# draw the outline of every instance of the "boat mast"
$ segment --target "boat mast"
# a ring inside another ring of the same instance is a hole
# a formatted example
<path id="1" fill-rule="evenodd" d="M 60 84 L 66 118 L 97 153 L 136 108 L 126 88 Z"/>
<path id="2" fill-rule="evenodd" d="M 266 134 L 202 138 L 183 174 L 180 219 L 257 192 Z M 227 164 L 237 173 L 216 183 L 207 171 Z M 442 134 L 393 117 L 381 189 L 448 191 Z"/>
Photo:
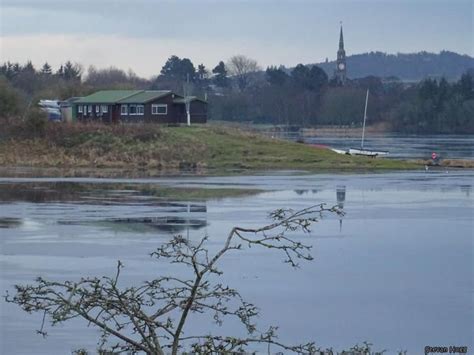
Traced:
<path id="1" fill-rule="evenodd" d="M 363 150 L 364 143 L 365 129 L 367 114 L 367 107 L 368 103 L 369 89 L 367 91 L 365 105 L 364 113 L 363 128 L 362 135 L 361 146 L 361 150 Z"/>

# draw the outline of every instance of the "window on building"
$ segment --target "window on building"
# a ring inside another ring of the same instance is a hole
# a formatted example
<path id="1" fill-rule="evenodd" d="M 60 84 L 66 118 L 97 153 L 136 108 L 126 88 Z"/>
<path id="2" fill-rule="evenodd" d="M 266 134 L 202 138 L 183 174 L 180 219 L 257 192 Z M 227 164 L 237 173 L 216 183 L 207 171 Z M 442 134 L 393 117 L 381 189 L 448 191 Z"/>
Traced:
<path id="1" fill-rule="evenodd" d="M 152 104 L 152 114 L 155 115 L 166 115 L 167 113 L 167 104 Z"/>
<path id="2" fill-rule="evenodd" d="M 103 113 L 107 113 L 108 111 L 108 106 L 106 105 L 101 105 L 101 110 Z"/>
<path id="3" fill-rule="evenodd" d="M 92 105 L 88 105 L 88 113 L 92 113 Z"/>
<path id="4" fill-rule="evenodd" d="M 144 105 L 137 105 L 137 115 L 144 115 Z"/>
<path id="5" fill-rule="evenodd" d="M 84 106 L 80 105 L 78 106 L 77 107 L 77 112 L 79 113 L 83 113 L 83 107 Z"/>
<path id="6" fill-rule="evenodd" d="M 126 105 L 121 105 L 121 115 L 127 115 L 128 113 L 128 106 Z"/>
<path id="7" fill-rule="evenodd" d="M 95 105 L 95 110 L 96 114 L 99 114 L 100 112 L 100 105 Z"/>
<path id="8" fill-rule="evenodd" d="M 137 105 L 133 104 L 129 105 L 129 114 L 132 115 L 136 115 L 137 113 Z"/>

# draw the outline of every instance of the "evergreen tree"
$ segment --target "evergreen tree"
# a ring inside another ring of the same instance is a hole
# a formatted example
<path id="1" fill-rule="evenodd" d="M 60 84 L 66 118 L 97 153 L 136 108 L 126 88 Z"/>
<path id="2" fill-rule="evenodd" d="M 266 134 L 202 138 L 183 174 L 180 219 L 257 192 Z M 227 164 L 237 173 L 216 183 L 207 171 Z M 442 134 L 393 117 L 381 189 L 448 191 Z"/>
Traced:
<path id="1" fill-rule="evenodd" d="M 21 71 L 25 73 L 29 73 L 34 74 L 36 73 L 36 71 L 31 61 L 28 61 L 24 67 L 23 67 Z"/>
<path id="2" fill-rule="evenodd" d="M 281 68 L 278 68 L 274 66 L 271 66 L 266 69 L 266 80 L 271 84 L 269 85 L 278 86 L 282 86 L 288 82 L 289 81 L 289 77 L 287 73 Z"/>
<path id="3" fill-rule="evenodd" d="M 12 86 L 10 82 L 6 79 L 0 76 L 0 118 L 8 120 L 10 118 L 15 116 L 19 114 L 21 110 L 21 102 L 20 97 L 16 90 Z"/>
<path id="4" fill-rule="evenodd" d="M 299 64 L 292 70 L 291 74 L 294 84 L 302 88 L 308 89 L 309 83 L 309 71 L 310 71 L 308 67 L 302 64 Z"/>
<path id="5" fill-rule="evenodd" d="M 57 74 L 57 76 L 62 78 L 64 75 L 64 69 L 63 65 L 60 65 L 60 66 L 55 74 L 56 76 Z"/>
<path id="6" fill-rule="evenodd" d="M 31 61 L 28 61 L 20 70 L 14 77 L 12 80 L 14 87 L 28 94 L 28 95 L 32 95 L 36 92 L 41 88 L 41 81 Z"/>
<path id="7" fill-rule="evenodd" d="M 174 55 L 170 57 L 162 68 L 160 74 L 167 79 L 171 79 L 180 81 L 184 81 L 188 79 L 188 77 L 190 81 L 195 81 L 196 72 L 195 68 L 193 64 L 190 59 L 186 58 L 181 59 L 177 56 Z"/>
<path id="8" fill-rule="evenodd" d="M 197 71 L 198 79 L 201 80 L 206 80 L 208 77 L 208 72 L 204 65 L 205 64 L 199 64 L 198 67 L 198 73 Z"/>
<path id="9" fill-rule="evenodd" d="M 469 71 L 464 74 L 461 77 L 457 85 L 457 88 L 460 94 L 466 99 L 474 99 L 474 71 Z"/>
<path id="10" fill-rule="evenodd" d="M 419 87 L 418 94 L 421 100 L 432 99 L 436 97 L 438 90 L 438 85 L 436 80 L 434 79 L 426 79 L 419 84 Z"/>
<path id="11" fill-rule="evenodd" d="M 220 61 L 218 65 L 212 70 L 212 72 L 214 74 L 213 81 L 216 86 L 224 88 L 229 86 L 229 80 L 227 74 L 227 70 L 225 65 L 223 61 Z"/>
<path id="12" fill-rule="evenodd" d="M 314 64 L 311 68 L 309 73 L 310 87 L 312 91 L 322 91 L 324 87 L 328 84 L 328 76 L 324 70 L 323 70 L 319 67 L 315 65 Z"/>
<path id="13" fill-rule="evenodd" d="M 319 91 L 328 84 L 328 77 L 326 73 L 322 69 L 315 65 L 310 68 L 302 64 L 298 64 L 291 73 L 292 78 L 294 83 L 298 86 L 304 89 L 311 91 Z"/>
<path id="14" fill-rule="evenodd" d="M 41 74 L 46 75 L 51 75 L 52 73 L 52 69 L 50 65 L 46 62 L 45 62 L 41 69 Z"/>
<path id="15" fill-rule="evenodd" d="M 21 72 L 22 68 L 20 64 L 18 63 L 14 63 L 12 66 L 12 70 L 15 75 Z"/>
<path id="16" fill-rule="evenodd" d="M 187 58 L 183 58 L 181 61 L 181 65 L 180 67 L 182 75 L 183 80 L 185 80 L 189 79 L 190 81 L 194 81 L 196 77 L 196 70 L 191 60 Z"/>
<path id="17" fill-rule="evenodd" d="M 1 74 L 7 78 L 9 80 L 13 79 L 18 73 L 19 72 L 15 70 L 15 65 L 12 63 L 8 61 L 9 62 L 4 63 L 0 68 L 0 74 Z M 17 63 L 16 65 L 19 66 Z"/>
<path id="18" fill-rule="evenodd" d="M 385 94 L 389 95 L 390 91 L 392 91 L 397 88 L 398 83 L 392 83 L 384 85 L 382 82 L 381 78 L 374 76 L 366 76 L 368 77 L 359 78 L 351 80 L 352 86 L 359 88 L 365 91 L 368 89 L 370 93 L 370 97 L 373 98 L 374 96 L 379 97 Z"/>
<path id="19" fill-rule="evenodd" d="M 63 71 L 63 75 L 64 79 L 69 81 L 72 80 L 80 80 L 81 76 L 82 70 L 79 65 L 74 64 L 69 61 L 68 61 L 64 64 Z"/>
<path id="20" fill-rule="evenodd" d="M 443 108 L 444 103 L 449 99 L 450 93 L 450 86 L 446 79 L 443 77 L 440 81 L 438 85 L 438 90 L 436 99 L 437 103 L 437 108 L 440 112 Z"/>

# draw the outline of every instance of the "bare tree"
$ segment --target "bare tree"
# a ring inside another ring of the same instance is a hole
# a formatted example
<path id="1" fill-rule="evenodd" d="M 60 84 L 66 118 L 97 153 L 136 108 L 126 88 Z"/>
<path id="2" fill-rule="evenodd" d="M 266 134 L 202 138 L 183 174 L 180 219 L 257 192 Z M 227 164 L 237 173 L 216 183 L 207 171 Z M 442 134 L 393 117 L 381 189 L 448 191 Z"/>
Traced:
<path id="1" fill-rule="evenodd" d="M 97 89 L 101 88 L 106 89 L 146 89 L 150 84 L 150 82 L 144 79 L 140 78 L 130 69 L 126 73 L 125 71 L 112 66 L 108 68 L 98 69 L 91 65 L 88 69 L 87 76 L 84 82 L 85 85 L 93 87 Z"/>
<path id="2" fill-rule="evenodd" d="M 248 87 L 251 82 L 252 76 L 253 74 L 261 69 L 258 64 L 256 60 L 247 57 L 243 55 L 235 55 L 229 59 L 229 63 L 226 65 L 231 76 L 235 76 L 239 90 L 244 91 Z"/>
<path id="3" fill-rule="evenodd" d="M 220 260 L 228 252 L 241 250 L 246 247 L 257 246 L 283 252 L 285 262 L 294 267 L 298 266 L 298 260 L 313 260 L 310 251 L 311 247 L 293 239 L 289 235 L 297 231 L 308 233 L 312 224 L 320 220 L 325 212 L 343 213 L 335 207 L 327 208 L 323 204 L 296 211 L 289 209 L 279 209 L 270 213 L 271 223 L 261 228 L 248 228 L 234 227 L 228 235 L 222 248 L 212 255 L 206 247 L 207 236 L 195 243 L 181 236 L 176 236 L 153 252 L 150 256 L 188 267 L 192 276 L 188 278 L 161 276 L 135 287 L 120 287 L 119 281 L 123 265 L 119 260 L 114 277 L 84 278 L 77 281 L 56 282 L 38 278 L 34 285 L 17 285 L 15 296 L 5 295 L 7 302 L 15 303 L 28 312 L 43 312 L 43 321 L 38 332 L 45 336 L 45 321 L 48 317 L 53 325 L 75 318 L 82 318 L 101 330 L 100 350 L 111 350 L 117 353 L 132 352 L 161 355 L 170 350 L 175 355 L 180 351 L 190 350 L 197 354 L 243 352 L 259 343 L 278 348 L 283 351 L 303 354 L 319 354 L 320 349 L 312 342 L 298 345 L 286 345 L 278 340 L 276 326 L 260 332 L 254 321 L 258 313 L 257 307 L 245 301 L 237 290 L 213 281 L 223 273 L 218 266 Z M 216 336 L 205 334 L 184 334 L 184 328 L 191 314 L 210 312 L 215 322 L 220 325 L 228 317 L 235 317 L 246 328 L 247 336 L 243 338 L 231 336 Z"/>

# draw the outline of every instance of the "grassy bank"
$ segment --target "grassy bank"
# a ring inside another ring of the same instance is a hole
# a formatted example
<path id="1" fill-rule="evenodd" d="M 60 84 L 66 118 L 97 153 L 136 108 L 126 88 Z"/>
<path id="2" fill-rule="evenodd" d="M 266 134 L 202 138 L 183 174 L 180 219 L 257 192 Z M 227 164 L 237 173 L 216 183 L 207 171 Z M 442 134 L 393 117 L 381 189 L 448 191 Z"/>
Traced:
<path id="1" fill-rule="evenodd" d="M 49 124 L 33 133 L 21 127 L 11 127 L 0 136 L 0 165 L 18 167 L 91 168 L 156 169 L 206 169 L 227 170 L 294 169 L 319 170 L 360 169 L 408 169 L 417 167 L 417 164 L 401 161 L 346 156 L 337 154 L 331 151 L 302 144 L 263 137 L 259 135 L 230 128 L 199 126 L 187 127 L 167 127 L 147 125 L 108 126 L 100 125 L 81 125 Z"/>

